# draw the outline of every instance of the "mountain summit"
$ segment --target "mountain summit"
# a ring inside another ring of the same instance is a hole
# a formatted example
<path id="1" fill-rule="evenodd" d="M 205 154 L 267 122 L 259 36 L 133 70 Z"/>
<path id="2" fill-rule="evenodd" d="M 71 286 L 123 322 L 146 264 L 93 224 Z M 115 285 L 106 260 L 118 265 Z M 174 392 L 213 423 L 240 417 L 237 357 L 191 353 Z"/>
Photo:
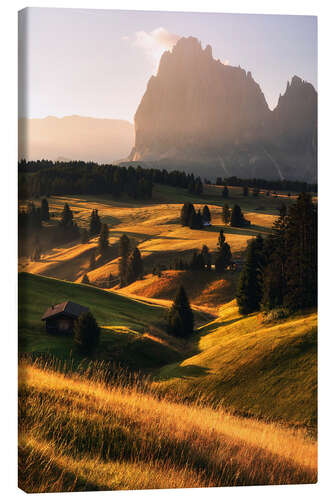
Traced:
<path id="1" fill-rule="evenodd" d="M 135 115 L 135 144 L 129 160 L 157 163 L 196 171 L 204 176 L 215 175 L 236 175 L 241 177 L 294 178 L 313 181 L 316 177 L 316 146 L 317 94 L 312 85 L 295 76 L 287 87 L 285 94 L 280 97 L 277 107 L 271 112 L 260 88 L 251 75 L 242 68 L 229 66 L 213 58 L 211 45 L 204 48 L 195 37 L 180 38 L 171 52 L 167 51 L 162 55 L 157 75 L 150 78 L 147 88 Z"/>

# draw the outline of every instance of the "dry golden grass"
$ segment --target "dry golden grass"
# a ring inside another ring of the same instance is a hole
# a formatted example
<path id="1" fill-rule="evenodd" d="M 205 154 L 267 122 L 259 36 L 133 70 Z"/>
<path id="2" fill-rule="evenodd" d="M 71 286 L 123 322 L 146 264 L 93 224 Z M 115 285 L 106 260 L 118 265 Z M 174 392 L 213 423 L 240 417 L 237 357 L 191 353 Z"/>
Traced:
<path id="1" fill-rule="evenodd" d="M 239 418 L 228 414 L 221 409 L 206 408 L 199 400 L 190 406 L 157 397 L 150 389 L 149 383 L 136 378 L 136 383 L 126 383 L 124 378 L 120 377 L 107 385 L 102 380 L 102 373 L 97 371 L 95 376 L 59 373 L 49 367 L 22 361 L 19 372 L 20 430 L 19 438 L 20 454 L 20 487 L 28 492 L 57 491 L 74 491 L 94 489 L 128 489 L 270 484 L 315 483 L 317 476 L 317 445 L 300 430 L 294 430 L 256 420 Z"/>
<path id="2" fill-rule="evenodd" d="M 180 252 L 188 259 L 194 250 L 200 250 L 203 244 L 207 245 L 211 251 L 215 251 L 218 237 L 218 231 L 222 228 L 221 207 L 208 204 L 211 214 L 213 227 L 203 230 L 192 230 L 179 224 L 181 203 L 158 203 L 144 204 L 124 203 L 101 197 L 81 196 L 57 197 L 53 196 L 49 200 L 50 213 L 54 214 L 52 221 L 58 220 L 65 201 L 69 204 L 80 227 L 87 227 L 92 209 L 97 209 L 103 221 L 109 224 L 110 232 L 110 244 L 116 246 L 120 236 L 125 232 L 138 246 L 148 269 L 152 269 L 155 264 L 167 263 L 169 265 Z M 89 272 L 89 262 L 90 254 L 97 242 L 96 238 L 86 245 L 79 244 L 69 245 L 43 252 L 41 262 L 32 262 L 28 259 L 20 259 L 19 270 L 51 277 L 73 281 L 80 281 L 83 274 L 87 273 L 91 282 L 107 279 L 110 274 L 116 275 L 118 271 L 118 258 L 113 259 Z M 259 232 L 266 234 L 277 216 L 263 213 L 258 213 L 252 210 L 246 212 L 246 216 L 251 222 L 253 226 L 249 228 L 224 228 L 226 233 L 226 241 L 230 244 L 232 252 L 236 255 L 243 251 L 246 247 L 248 240 Z M 196 208 L 203 208 L 205 203 L 196 204 Z"/>

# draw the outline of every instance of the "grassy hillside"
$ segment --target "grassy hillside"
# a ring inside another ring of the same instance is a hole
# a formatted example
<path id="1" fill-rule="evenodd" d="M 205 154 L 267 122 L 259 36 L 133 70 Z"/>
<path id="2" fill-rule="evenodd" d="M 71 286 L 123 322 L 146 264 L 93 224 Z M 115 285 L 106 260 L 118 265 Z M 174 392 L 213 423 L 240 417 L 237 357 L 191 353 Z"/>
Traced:
<path id="1" fill-rule="evenodd" d="M 25 492 L 41 492 L 194 487 L 274 484 L 315 483 L 317 475 L 317 444 L 305 436 L 303 432 L 282 428 L 276 425 L 230 416 L 222 411 L 204 407 L 198 404 L 190 406 L 156 398 L 152 392 L 140 390 L 138 386 L 125 385 L 120 381 L 106 385 L 84 375 L 79 376 L 57 373 L 50 367 L 23 362 L 20 366 L 19 375 L 20 404 L 19 409 L 19 485 Z"/>
<path id="2" fill-rule="evenodd" d="M 65 336 L 58 336 L 47 334 L 41 318 L 46 309 L 52 304 L 59 303 L 68 299 L 90 308 L 102 329 L 101 341 L 97 358 L 125 362 L 128 367 L 143 370 L 152 369 L 181 358 L 180 350 L 177 343 L 171 344 L 165 337 L 163 341 L 158 334 L 164 329 L 165 321 L 165 309 L 159 305 L 149 303 L 125 297 L 90 286 L 70 283 L 58 280 L 25 273 L 19 273 L 19 343 L 21 352 L 40 353 L 47 353 L 63 359 L 75 354 L 73 338 Z"/>
<path id="3" fill-rule="evenodd" d="M 39 237 L 43 252 L 41 262 L 34 262 L 26 258 L 20 259 L 20 270 L 73 281 L 80 281 L 84 273 L 88 272 L 89 279 L 94 282 L 107 279 L 110 273 L 118 275 L 118 242 L 121 235 L 125 232 L 139 248 L 144 260 L 146 272 L 151 272 L 154 266 L 163 264 L 168 267 L 179 256 L 189 258 L 195 249 L 200 250 L 204 242 L 213 253 L 216 249 L 219 230 L 223 227 L 228 242 L 234 255 L 243 252 L 250 238 L 256 236 L 259 232 L 263 235 L 268 234 L 281 206 L 281 199 L 263 196 L 257 198 L 243 196 L 240 188 L 230 188 L 230 199 L 227 200 L 230 206 L 237 202 L 245 212 L 247 219 L 251 221 L 251 226 L 243 228 L 234 228 L 222 225 L 221 208 L 225 201 L 221 196 L 221 189 L 217 186 L 206 186 L 204 195 L 197 197 L 188 194 L 186 190 L 164 186 L 155 186 L 154 200 L 142 203 L 135 203 L 131 200 L 116 200 L 106 196 L 51 196 L 48 201 L 52 218 L 44 226 Z M 107 263 L 99 266 L 95 270 L 89 271 L 89 261 L 91 253 L 97 244 L 96 238 L 86 245 L 82 245 L 77 241 L 69 245 L 53 248 L 49 235 L 55 229 L 65 202 L 73 209 L 74 218 L 81 228 L 88 226 L 92 209 L 98 209 L 103 222 L 109 224 L 110 234 L 111 256 Z M 181 204 L 185 201 L 192 201 L 198 210 L 208 203 L 212 218 L 212 227 L 201 230 L 192 230 L 179 224 Z M 292 201 L 284 197 L 287 204 Z M 31 245 L 35 238 L 31 238 Z"/>
<path id="4" fill-rule="evenodd" d="M 132 295 L 167 300 L 171 300 L 175 297 L 180 285 L 184 286 L 191 304 L 199 307 L 216 315 L 217 309 L 224 303 L 228 302 L 234 298 L 239 277 L 239 272 L 224 272 L 223 277 L 214 272 L 198 271 L 185 271 L 165 270 L 160 277 L 150 274 L 144 277 L 144 279 L 135 282 L 120 290 L 126 295 Z"/>
<path id="5" fill-rule="evenodd" d="M 294 425 L 306 426 L 312 429 L 316 429 L 317 415 L 317 314 L 313 313 L 272 324 L 264 324 L 260 314 L 253 314 L 246 317 L 240 316 L 235 301 L 220 308 L 219 318 L 200 329 L 197 348 L 199 353 L 180 362 L 164 367 L 160 371 L 157 386 L 162 392 L 170 393 L 175 398 L 191 400 L 197 398 L 199 394 L 216 404 L 220 404 L 240 414 L 285 421 Z"/>

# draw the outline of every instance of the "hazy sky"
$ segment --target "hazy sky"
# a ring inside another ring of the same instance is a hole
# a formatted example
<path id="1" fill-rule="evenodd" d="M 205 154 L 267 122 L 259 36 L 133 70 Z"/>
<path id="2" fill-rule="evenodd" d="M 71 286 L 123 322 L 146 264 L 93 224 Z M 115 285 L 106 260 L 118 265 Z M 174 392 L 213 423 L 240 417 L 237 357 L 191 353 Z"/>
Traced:
<path id="1" fill-rule="evenodd" d="M 33 118 L 72 115 L 125 119 L 132 121 L 136 110 L 151 75 L 156 73 L 159 59 L 164 50 L 170 49 L 180 36 L 196 36 L 204 46 L 211 44 L 213 51 L 213 57 L 233 66 L 240 66 L 251 73 L 261 87 L 271 108 L 276 105 L 279 93 L 284 93 L 287 81 L 295 74 L 310 82 L 317 88 L 317 21 L 315 17 L 300 16 L 156 12 L 30 8 L 24 12 L 25 20 L 19 23 L 27 63 L 22 80 L 19 115 Z M 23 22 L 26 22 L 27 30 L 25 35 Z"/>

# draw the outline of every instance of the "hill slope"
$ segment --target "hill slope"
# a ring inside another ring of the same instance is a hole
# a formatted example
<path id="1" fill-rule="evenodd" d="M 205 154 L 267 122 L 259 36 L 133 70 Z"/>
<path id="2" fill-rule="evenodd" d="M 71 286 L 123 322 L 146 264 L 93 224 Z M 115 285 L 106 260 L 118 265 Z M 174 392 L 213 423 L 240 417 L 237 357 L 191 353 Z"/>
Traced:
<path id="1" fill-rule="evenodd" d="M 20 364 L 19 377 L 20 404 L 19 409 L 19 487 L 28 492 L 137 489 L 160 488 L 312 483 L 316 482 L 317 469 L 316 442 L 309 439 L 302 433 L 254 420 L 232 417 L 223 412 L 196 405 L 190 406 L 159 399 L 149 392 L 140 391 L 139 387 L 125 385 L 114 382 L 108 385 L 86 376 L 64 375 L 49 368 L 24 362 Z"/>
<path id="2" fill-rule="evenodd" d="M 155 369 L 168 363 L 184 358 L 181 352 L 181 345 L 166 336 L 160 337 L 163 332 L 165 324 L 165 308 L 135 299 L 128 298 L 87 285 L 76 284 L 26 273 L 19 273 L 19 351 L 37 354 L 47 353 L 61 359 L 76 358 L 74 343 L 72 337 L 47 334 L 41 318 L 46 309 L 52 304 L 70 300 L 90 308 L 102 329 L 100 346 L 97 355 L 98 359 L 120 362 L 128 368 L 145 371 Z"/>
<path id="3" fill-rule="evenodd" d="M 161 369 L 159 375 L 158 389 L 183 399 L 195 399 L 199 394 L 216 404 L 220 404 L 240 414 L 285 421 L 294 425 L 307 426 L 312 429 L 316 428 L 317 418 L 317 313 L 292 318 L 276 323 L 263 324 L 260 314 L 254 314 L 244 317 L 239 315 L 237 306 L 234 301 L 220 308 L 220 318 L 199 329 L 198 353 L 183 361 Z"/>

